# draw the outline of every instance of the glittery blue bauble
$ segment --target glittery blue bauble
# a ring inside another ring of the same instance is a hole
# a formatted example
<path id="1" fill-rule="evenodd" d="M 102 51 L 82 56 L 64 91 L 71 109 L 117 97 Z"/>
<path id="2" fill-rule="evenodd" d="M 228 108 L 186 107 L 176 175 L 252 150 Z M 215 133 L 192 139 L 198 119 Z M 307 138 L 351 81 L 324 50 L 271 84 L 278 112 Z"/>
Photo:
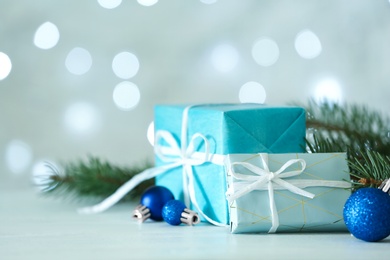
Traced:
<path id="1" fill-rule="evenodd" d="M 164 206 L 162 210 L 162 215 L 164 220 L 168 223 L 172 225 L 180 225 L 181 223 L 181 214 L 184 210 L 186 207 L 184 203 L 178 200 L 172 200 L 167 202 Z"/>
<path id="2" fill-rule="evenodd" d="M 390 235 L 390 196 L 386 193 L 379 189 L 373 188 L 361 188 L 352 194 L 345 203 L 344 210 L 344 221 L 349 231 L 357 238 L 365 241 L 372 242 L 380 241 Z"/>
<path id="3" fill-rule="evenodd" d="M 145 190 L 141 197 L 140 203 L 149 209 L 151 214 L 150 219 L 154 220 L 159 221 L 163 220 L 162 215 L 162 209 L 165 204 L 169 201 L 174 199 L 172 192 L 168 189 L 162 186 L 152 186 Z"/>

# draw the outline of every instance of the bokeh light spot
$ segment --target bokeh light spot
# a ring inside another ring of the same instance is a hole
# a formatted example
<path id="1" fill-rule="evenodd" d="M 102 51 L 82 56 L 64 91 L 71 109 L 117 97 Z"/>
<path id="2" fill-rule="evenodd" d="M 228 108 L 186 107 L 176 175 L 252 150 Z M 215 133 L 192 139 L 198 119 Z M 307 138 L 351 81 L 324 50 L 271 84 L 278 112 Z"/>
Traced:
<path id="1" fill-rule="evenodd" d="M 317 83 L 314 89 L 314 100 L 318 103 L 322 103 L 326 102 L 333 103 L 341 103 L 343 98 L 342 93 L 342 89 L 340 84 L 337 80 L 333 79 L 323 79 Z"/>
<path id="2" fill-rule="evenodd" d="M 140 92 L 138 88 L 134 83 L 125 81 L 118 84 L 115 88 L 113 92 L 113 98 L 114 102 L 119 109 L 126 111 L 130 110 L 136 107 L 138 104 L 140 100 Z"/>
<path id="3" fill-rule="evenodd" d="M 246 83 L 240 88 L 239 95 L 239 99 L 241 103 L 258 103 L 262 104 L 265 102 L 266 98 L 266 92 L 264 88 L 260 83 L 251 81 Z"/>
<path id="4" fill-rule="evenodd" d="M 73 49 L 68 53 L 65 63 L 65 65 L 69 72 L 76 75 L 80 75 L 84 74 L 90 70 L 92 63 L 92 58 L 89 52 L 83 48 L 77 47 Z"/>
<path id="5" fill-rule="evenodd" d="M 12 172 L 16 174 L 18 174 L 24 172 L 29 166 L 31 162 L 32 158 L 32 150 L 29 145 L 24 142 L 20 140 L 11 140 L 7 146 L 6 151 L 5 158 L 7 166 L 10 170 Z"/>
<path id="6" fill-rule="evenodd" d="M 108 9 L 112 9 L 117 7 L 121 4 L 122 0 L 98 0 L 99 5 L 103 7 L 104 8 Z"/>
<path id="7" fill-rule="evenodd" d="M 70 132 L 77 135 L 81 135 L 88 134 L 94 132 L 98 129 L 100 118 L 99 120 L 99 115 L 96 108 L 90 104 L 85 102 L 79 102 L 71 105 L 66 109 L 64 117 L 64 121 L 65 125 Z"/>
<path id="8" fill-rule="evenodd" d="M 273 65 L 278 60 L 279 56 L 279 48 L 275 41 L 271 39 L 267 38 L 263 38 L 258 40 L 254 43 L 254 44 L 252 48 L 252 56 L 256 63 L 260 65 L 265 67 Z"/>
<path id="9" fill-rule="evenodd" d="M 322 50 L 322 46 L 320 41 L 318 37 L 312 31 L 308 30 L 304 30 L 297 34 L 296 38 L 295 39 L 295 48 L 298 54 L 303 58 L 308 59 L 312 59 L 316 57 L 320 54 Z"/>
<path id="10" fill-rule="evenodd" d="M 147 6 L 151 6 L 155 5 L 158 1 L 159 0 L 137 0 L 137 1 L 140 5 Z"/>
<path id="11" fill-rule="evenodd" d="M 137 73 L 139 69 L 139 61 L 137 57 L 133 54 L 128 52 L 121 52 L 114 57 L 112 64 L 112 68 L 116 76 L 122 79 L 128 79 L 134 77 Z"/>
<path id="12" fill-rule="evenodd" d="M 148 127 L 147 132 L 147 138 L 149 142 L 153 147 L 154 145 L 154 122 L 151 122 Z"/>
<path id="13" fill-rule="evenodd" d="M 39 48 L 44 49 L 48 49 L 52 48 L 58 43 L 60 35 L 59 31 L 57 27 L 57 26 L 50 22 L 45 22 L 39 27 L 35 33 L 34 38 L 34 44 Z"/>
<path id="14" fill-rule="evenodd" d="M 239 56 L 238 52 L 233 46 L 226 44 L 222 44 L 218 46 L 212 51 L 211 60 L 211 61 L 215 69 L 220 72 L 224 73 L 232 71 L 237 65 L 238 64 Z"/>
<path id="15" fill-rule="evenodd" d="M 6 53 L 0 52 L 0 80 L 2 80 L 6 78 L 9 74 L 10 73 L 12 68 L 12 64 L 10 59 Z"/>

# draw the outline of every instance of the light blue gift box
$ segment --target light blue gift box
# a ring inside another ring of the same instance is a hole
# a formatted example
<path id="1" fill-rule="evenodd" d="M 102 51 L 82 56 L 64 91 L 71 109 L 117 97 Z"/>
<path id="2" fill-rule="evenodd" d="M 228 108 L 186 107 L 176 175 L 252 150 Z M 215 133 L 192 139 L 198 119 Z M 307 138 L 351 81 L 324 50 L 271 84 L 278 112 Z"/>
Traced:
<path id="1" fill-rule="evenodd" d="M 343 207 L 350 194 L 350 178 L 345 153 L 323 153 L 313 154 L 305 153 L 303 154 L 266 154 L 269 171 L 274 172 L 291 159 L 303 159 L 307 165 L 301 174 L 283 179 L 288 182 L 303 183 L 304 190 L 315 195 L 313 199 L 299 195 L 285 189 L 274 189 L 274 199 L 279 219 L 279 225 L 276 232 L 300 232 L 345 231 L 346 227 L 343 218 Z M 268 187 L 265 186 L 261 189 L 256 189 L 229 202 L 230 223 L 231 233 L 268 233 L 272 225 Z M 242 162 L 248 163 L 263 169 L 264 165 L 260 154 L 232 154 L 227 157 L 226 163 L 228 187 L 228 194 L 235 194 L 246 185 L 232 175 L 237 173 L 254 177 L 254 173 L 241 165 Z M 311 185 L 306 186 L 307 180 L 319 181 L 319 186 Z M 295 164 L 288 167 L 285 171 L 297 170 L 299 167 Z M 322 186 L 321 181 L 330 186 Z"/>
<path id="2" fill-rule="evenodd" d="M 213 105 L 198 105 L 191 107 L 188 111 L 188 122 L 186 131 L 187 141 L 195 134 L 199 133 L 208 139 L 211 154 L 224 155 L 231 153 L 256 153 L 260 152 L 273 153 L 280 153 L 303 152 L 305 145 L 305 110 L 298 107 L 273 107 L 256 104 L 215 104 Z M 229 224 L 228 206 L 225 195 L 226 189 L 226 173 L 223 165 L 207 162 L 197 166 L 193 166 L 194 184 L 196 199 L 200 209 L 210 218 L 220 223 Z M 161 105 L 155 107 L 155 132 L 166 131 L 172 135 L 180 147 L 181 145 L 182 124 L 183 112 L 187 106 L 181 105 Z M 183 200 L 183 186 L 182 167 L 176 167 L 156 177 L 156 185 L 161 185 L 171 189 L 176 199 Z M 196 151 L 203 152 L 205 147 L 204 142 L 197 142 Z M 168 164 L 156 156 L 156 167 Z M 162 141 L 161 145 L 167 144 Z"/>

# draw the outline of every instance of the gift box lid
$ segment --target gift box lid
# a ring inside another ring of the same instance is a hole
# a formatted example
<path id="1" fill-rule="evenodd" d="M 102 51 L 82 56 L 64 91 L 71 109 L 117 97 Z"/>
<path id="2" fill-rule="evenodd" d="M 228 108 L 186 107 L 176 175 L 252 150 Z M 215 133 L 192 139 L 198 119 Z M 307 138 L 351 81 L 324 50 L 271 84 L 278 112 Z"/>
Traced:
<path id="1" fill-rule="evenodd" d="M 201 133 L 209 139 L 212 152 L 217 154 L 262 152 L 271 153 L 294 152 L 303 152 L 305 145 L 304 139 L 306 128 L 305 122 L 306 118 L 304 109 L 299 107 L 276 107 L 257 104 L 210 104 L 208 105 L 194 105 L 188 112 L 187 138 L 191 137 L 194 133 Z M 155 107 L 155 130 L 166 130 L 172 133 L 179 143 L 182 129 L 182 120 L 183 110 L 188 106 L 184 105 L 159 105 Z"/>

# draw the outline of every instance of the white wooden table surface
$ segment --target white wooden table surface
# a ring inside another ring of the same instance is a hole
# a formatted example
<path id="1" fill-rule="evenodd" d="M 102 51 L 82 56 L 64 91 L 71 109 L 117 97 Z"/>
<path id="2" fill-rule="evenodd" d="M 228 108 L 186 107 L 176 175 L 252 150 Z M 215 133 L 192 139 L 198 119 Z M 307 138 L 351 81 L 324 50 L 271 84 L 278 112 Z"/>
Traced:
<path id="1" fill-rule="evenodd" d="M 374 259 L 390 259 L 390 237 L 378 243 L 369 243 L 358 240 L 347 233 L 305 234 L 266 234 L 262 235 L 254 234 L 232 235 L 227 229 L 202 223 L 196 226 L 171 226 L 163 222 L 148 222 L 141 225 L 131 219 L 131 212 L 136 203 L 116 205 L 106 212 L 94 215 L 80 215 L 76 212 L 77 208 L 88 204 L 84 203 L 37 195 L 36 191 L 28 184 L 21 185 L 15 180 L 0 180 L 0 259 L 4 260 L 13 259 Z"/>

